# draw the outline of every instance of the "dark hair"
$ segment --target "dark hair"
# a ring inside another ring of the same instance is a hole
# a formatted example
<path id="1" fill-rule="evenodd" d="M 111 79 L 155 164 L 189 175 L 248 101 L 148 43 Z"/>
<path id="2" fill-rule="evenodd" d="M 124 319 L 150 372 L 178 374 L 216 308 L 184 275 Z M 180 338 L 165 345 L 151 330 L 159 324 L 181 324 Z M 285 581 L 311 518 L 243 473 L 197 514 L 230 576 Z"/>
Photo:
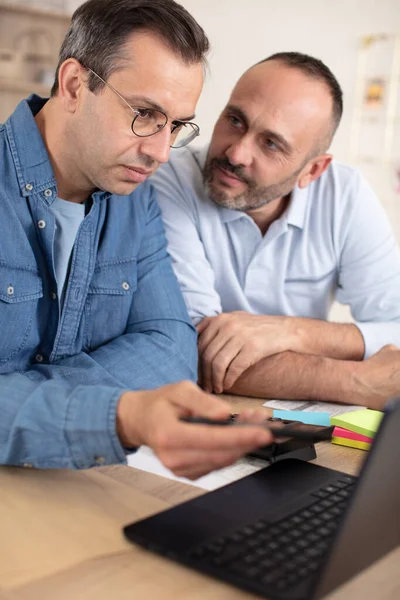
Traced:
<path id="1" fill-rule="evenodd" d="M 326 84 L 329 90 L 332 100 L 333 109 L 332 113 L 333 119 L 333 126 L 331 136 L 334 134 L 340 122 L 343 110 L 343 92 L 336 78 L 331 71 L 321 60 L 308 55 L 297 52 L 282 52 L 276 53 L 261 61 L 257 64 L 273 60 L 277 60 L 290 67 L 296 68 L 312 78 L 321 80 Z"/>
<path id="2" fill-rule="evenodd" d="M 177 53 L 186 64 L 206 63 L 205 56 L 209 49 L 209 42 L 203 30 L 193 17 L 183 7 L 172 0 L 88 0 L 74 12 L 71 23 L 61 47 L 54 83 L 51 92 L 52 97 L 58 90 L 58 77 L 60 65 L 69 58 L 74 58 L 85 66 L 90 68 L 106 81 L 114 71 L 119 68 L 119 62 L 124 58 L 123 47 L 129 37 L 134 31 L 143 30 L 153 32 L 162 39 L 169 48 Z M 89 89 L 94 92 L 105 85 L 90 72 L 88 80 Z"/>

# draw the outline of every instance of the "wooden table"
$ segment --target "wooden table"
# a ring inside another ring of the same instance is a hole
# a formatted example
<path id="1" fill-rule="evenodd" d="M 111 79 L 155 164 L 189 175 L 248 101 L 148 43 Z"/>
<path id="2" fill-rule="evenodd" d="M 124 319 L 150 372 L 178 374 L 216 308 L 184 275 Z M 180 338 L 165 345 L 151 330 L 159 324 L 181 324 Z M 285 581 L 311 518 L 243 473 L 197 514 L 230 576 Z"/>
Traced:
<path id="1" fill-rule="evenodd" d="M 39 471 L 27 468 L 0 467 L 0 600 L 133 600 L 243 600 L 254 596 L 217 581 L 131 545 L 124 539 L 121 529 L 125 524 L 152 514 L 183 501 L 204 494 L 204 490 L 124 466 L 113 466 L 78 472 L 63 470 Z M 400 600 L 399 548 L 365 572 L 329 596 L 330 600 Z M 366 453 L 322 442 L 317 449 L 317 463 L 353 474 L 357 473 Z M 255 400 L 231 398 L 235 410 L 245 405 L 254 404 Z"/>

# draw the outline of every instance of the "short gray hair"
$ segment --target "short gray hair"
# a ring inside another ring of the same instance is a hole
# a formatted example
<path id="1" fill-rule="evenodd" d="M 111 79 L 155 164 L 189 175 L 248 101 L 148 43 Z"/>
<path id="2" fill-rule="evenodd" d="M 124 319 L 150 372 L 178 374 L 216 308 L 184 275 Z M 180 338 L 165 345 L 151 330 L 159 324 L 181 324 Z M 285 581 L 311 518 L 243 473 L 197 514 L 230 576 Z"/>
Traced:
<path id="1" fill-rule="evenodd" d="M 136 31 L 150 31 L 156 35 L 187 64 L 206 63 L 206 55 L 209 49 L 209 41 L 203 29 L 184 7 L 172 0 L 88 0 L 74 12 L 71 23 L 61 47 L 54 83 L 51 92 L 52 97 L 57 94 L 59 69 L 62 63 L 69 58 L 75 58 L 84 66 L 90 68 L 106 81 L 114 71 L 118 69 L 124 57 L 124 46 L 129 36 Z M 89 89 L 94 92 L 102 88 L 104 84 L 90 72 L 88 80 Z"/>

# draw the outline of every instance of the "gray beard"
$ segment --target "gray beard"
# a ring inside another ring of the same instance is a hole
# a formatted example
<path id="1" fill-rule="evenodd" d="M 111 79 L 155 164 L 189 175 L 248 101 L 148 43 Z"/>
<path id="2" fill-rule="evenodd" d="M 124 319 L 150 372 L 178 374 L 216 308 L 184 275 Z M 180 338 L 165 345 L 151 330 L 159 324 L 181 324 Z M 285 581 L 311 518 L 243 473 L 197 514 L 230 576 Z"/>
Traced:
<path id="1" fill-rule="evenodd" d="M 268 186 L 257 186 L 254 182 L 247 178 L 241 177 L 247 185 L 247 190 L 231 198 L 221 187 L 215 188 L 212 183 L 214 167 L 212 163 L 207 160 L 203 172 L 203 179 L 206 191 L 213 202 L 221 207 L 244 212 L 260 208 L 278 199 L 288 195 L 292 192 L 297 182 L 297 178 L 304 165 L 289 177 L 281 182 Z M 232 172 L 237 168 L 233 167 Z"/>

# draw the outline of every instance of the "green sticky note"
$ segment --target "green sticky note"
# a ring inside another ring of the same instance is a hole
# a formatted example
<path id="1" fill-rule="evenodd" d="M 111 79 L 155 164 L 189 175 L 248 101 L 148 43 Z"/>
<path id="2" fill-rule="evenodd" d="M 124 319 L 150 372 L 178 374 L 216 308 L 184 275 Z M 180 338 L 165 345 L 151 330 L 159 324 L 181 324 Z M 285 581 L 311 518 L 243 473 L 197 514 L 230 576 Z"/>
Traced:
<path id="1" fill-rule="evenodd" d="M 381 420 L 383 416 L 383 412 L 367 409 L 362 409 L 331 417 L 331 424 L 341 427 L 368 437 L 374 437 L 380 425 Z"/>

